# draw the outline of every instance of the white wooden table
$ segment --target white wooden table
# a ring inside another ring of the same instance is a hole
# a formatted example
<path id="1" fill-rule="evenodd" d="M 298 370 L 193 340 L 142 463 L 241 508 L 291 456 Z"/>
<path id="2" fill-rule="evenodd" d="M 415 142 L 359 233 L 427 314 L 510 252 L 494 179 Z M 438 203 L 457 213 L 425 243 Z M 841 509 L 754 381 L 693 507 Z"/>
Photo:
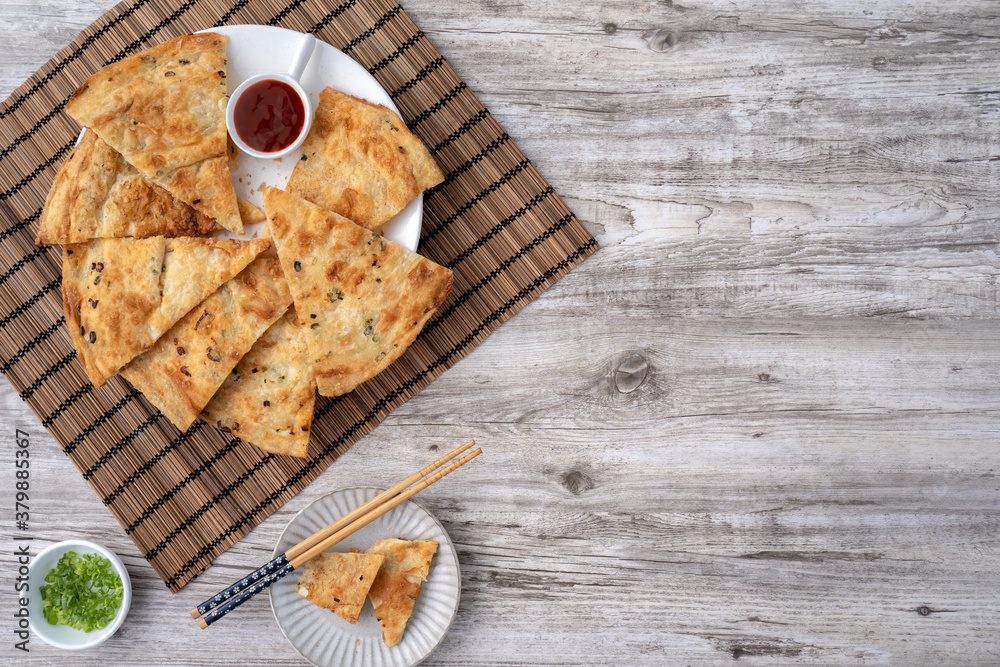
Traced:
<path id="1" fill-rule="evenodd" d="M 989 1 L 731 3 L 714 0 L 585 3 L 405 0 L 404 7 L 603 245 L 603 249 L 514 317 L 464 360 L 391 416 L 306 489 L 175 596 L 170 595 L 99 500 L 7 384 L 0 385 L 0 506 L 8 507 L 1 539 L 0 662 L 7 664 L 195 664 L 290 665 L 304 662 L 279 632 L 264 598 L 209 631 L 197 630 L 188 608 L 267 558 L 288 518 L 320 495 L 350 485 L 387 485 L 443 449 L 475 436 L 486 452 L 479 462 L 420 496 L 450 530 L 463 567 L 463 598 L 457 621 L 430 665 L 779 663 L 978 664 L 1000 662 L 1000 328 L 998 324 L 1000 201 L 1000 7 Z M 132 611 L 119 634 L 97 649 L 69 656 L 32 638 L 29 655 L 13 649 L 13 444 L 15 427 L 31 433 L 33 548 L 70 537 L 94 538 L 122 554 L 136 587 Z M 113 4 L 111 0 L 0 0 L 0 99 Z"/>

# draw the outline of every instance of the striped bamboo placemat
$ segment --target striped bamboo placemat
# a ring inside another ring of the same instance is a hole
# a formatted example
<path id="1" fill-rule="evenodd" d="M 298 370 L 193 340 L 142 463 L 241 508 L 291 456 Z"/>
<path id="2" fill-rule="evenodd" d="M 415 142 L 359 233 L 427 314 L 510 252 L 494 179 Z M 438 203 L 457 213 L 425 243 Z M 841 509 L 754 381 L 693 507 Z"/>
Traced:
<path id="1" fill-rule="evenodd" d="M 221 553 L 300 490 L 391 411 L 472 350 L 501 323 L 598 248 L 594 240 L 397 3 L 392 0 L 189 0 L 179 5 L 165 0 L 126 0 L 85 30 L 0 106 L 0 369 L 99 495 L 171 591 L 177 591 Z M 88 382 L 65 331 L 60 290 L 61 250 L 33 245 L 38 219 L 55 172 L 74 144 L 79 128 L 63 111 L 69 95 L 94 71 L 124 56 L 176 36 L 222 24 L 266 24 L 312 33 L 347 53 L 369 70 L 392 96 L 408 125 L 430 148 L 448 178 L 427 194 L 420 252 L 455 271 L 454 291 L 406 354 L 384 372 L 345 397 L 318 400 L 308 460 L 268 455 L 201 422 L 181 434 L 122 379 L 114 378 L 98 390 Z"/>

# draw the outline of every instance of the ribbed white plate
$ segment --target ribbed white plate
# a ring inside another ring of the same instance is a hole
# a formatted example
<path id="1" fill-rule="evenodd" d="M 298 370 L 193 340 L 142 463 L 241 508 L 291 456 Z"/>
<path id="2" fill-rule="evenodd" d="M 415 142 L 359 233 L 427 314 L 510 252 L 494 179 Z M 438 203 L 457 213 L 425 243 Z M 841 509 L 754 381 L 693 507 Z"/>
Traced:
<path id="1" fill-rule="evenodd" d="M 294 590 L 301 572 L 294 571 L 269 589 L 272 608 L 279 626 L 291 644 L 307 659 L 317 666 L 407 667 L 423 660 L 442 641 L 453 621 L 459 605 L 461 583 L 458 560 L 452 542 L 441 524 L 427 510 L 408 500 L 333 547 L 332 551 L 346 552 L 353 548 L 363 552 L 380 539 L 395 537 L 412 540 L 430 540 L 438 542 L 439 546 L 400 645 L 390 648 L 384 645 L 380 626 L 374 616 L 370 600 L 366 601 L 357 625 L 353 625 L 332 613 L 309 602 Z M 352 488 L 338 491 L 317 500 L 298 513 L 285 528 L 273 553 L 275 557 L 375 496 L 383 490 L 371 488 Z"/>

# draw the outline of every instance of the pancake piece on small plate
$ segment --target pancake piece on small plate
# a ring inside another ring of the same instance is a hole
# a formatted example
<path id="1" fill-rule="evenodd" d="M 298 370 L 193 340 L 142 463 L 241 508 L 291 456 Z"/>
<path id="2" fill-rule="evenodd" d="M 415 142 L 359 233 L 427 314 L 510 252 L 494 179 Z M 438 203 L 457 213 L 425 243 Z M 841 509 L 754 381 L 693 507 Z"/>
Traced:
<path id="1" fill-rule="evenodd" d="M 240 274 L 228 281 L 170 328 L 152 347 L 129 363 L 122 371 L 122 375 L 183 432 L 188 429 L 241 359 L 265 331 L 286 312 L 291 303 L 291 297 L 276 257 L 262 255 L 249 264 Z"/>
<path id="2" fill-rule="evenodd" d="M 300 318 L 306 327 L 304 331 L 320 394 L 331 397 L 345 394 L 383 370 L 406 350 L 435 311 L 452 290 L 453 276 L 451 271 L 368 230 L 335 213 L 323 209 L 289 193 L 270 187 L 264 190 L 264 202 L 270 229 Z"/>
<path id="3" fill-rule="evenodd" d="M 379 554 L 361 553 L 341 553 L 328 552 L 320 554 L 307 562 L 296 587 L 297 592 L 311 602 L 340 616 L 352 624 L 356 624 L 370 588 L 383 561 L 383 556 Z"/>
<path id="4" fill-rule="evenodd" d="M 111 64 L 91 76 L 70 98 L 65 110 L 81 124 L 91 129 L 147 177 L 231 231 L 242 234 L 243 229 L 228 164 L 225 113 L 227 103 L 226 58 L 227 37 L 212 32 L 178 37 Z"/>
<path id="5" fill-rule="evenodd" d="M 315 375 L 310 364 L 304 335 L 294 310 L 290 310 L 262 335 L 226 378 L 201 415 L 206 421 L 270 453 L 306 458 L 314 409 L 316 386 Z"/>
<path id="6" fill-rule="evenodd" d="M 373 605 L 376 618 L 382 627 L 384 644 L 389 647 L 397 645 L 401 640 L 407 624 L 412 614 L 417 597 L 421 590 L 421 585 L 427 578 L 432 558 L 437 551 L 438 543 L 431 541 L 408 541 L 394 538 L 377 541 L 366 553 L 383 555 L 384 560 L 368 593 Z"/>
<path id="7" fill-rule="evenodd" d="M 286 190 L 341 215 L 370 230 L 375 230 L 391 218 L 421 192 L 442 182 L 445 178 L 426 147 L 392 110 L 326 87 L 321 93 L 313 124 L 301 148 L 301 158 L 296 164 Z"/>
<path id="8" fill-rule="evenodd" d="M 101 386 L 124 365 L 147 349 L 185 314 L 245 267 L 270 244 L 269 240 L 226 240 L 186 237 L 171 239 L 153 237 L 146 239 L 118 238 L 64 246 L 62 287 L 66 322 L 83 367 L 95 386 Z"/>

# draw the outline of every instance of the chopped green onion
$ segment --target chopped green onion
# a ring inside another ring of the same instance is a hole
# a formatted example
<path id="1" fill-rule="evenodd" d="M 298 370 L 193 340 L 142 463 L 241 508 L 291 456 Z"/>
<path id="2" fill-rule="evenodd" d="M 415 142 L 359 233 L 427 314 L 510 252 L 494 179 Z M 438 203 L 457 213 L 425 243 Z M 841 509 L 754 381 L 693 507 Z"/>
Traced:
<path id="1" fill-rule="evenodd" d="M 45 577 L 46 585 L 41 586 L 40 591 L 43 602 L 43 614 L 48 623 L 54 625 L 61 623 L 85 632 L 106 627 L 114 618 L 123 600 L 123 585 L 121 579 L 108 559 L 96 554 L 79 555 L 71 550 L 60 558 L 55 568 L 51 569 Z"/>

